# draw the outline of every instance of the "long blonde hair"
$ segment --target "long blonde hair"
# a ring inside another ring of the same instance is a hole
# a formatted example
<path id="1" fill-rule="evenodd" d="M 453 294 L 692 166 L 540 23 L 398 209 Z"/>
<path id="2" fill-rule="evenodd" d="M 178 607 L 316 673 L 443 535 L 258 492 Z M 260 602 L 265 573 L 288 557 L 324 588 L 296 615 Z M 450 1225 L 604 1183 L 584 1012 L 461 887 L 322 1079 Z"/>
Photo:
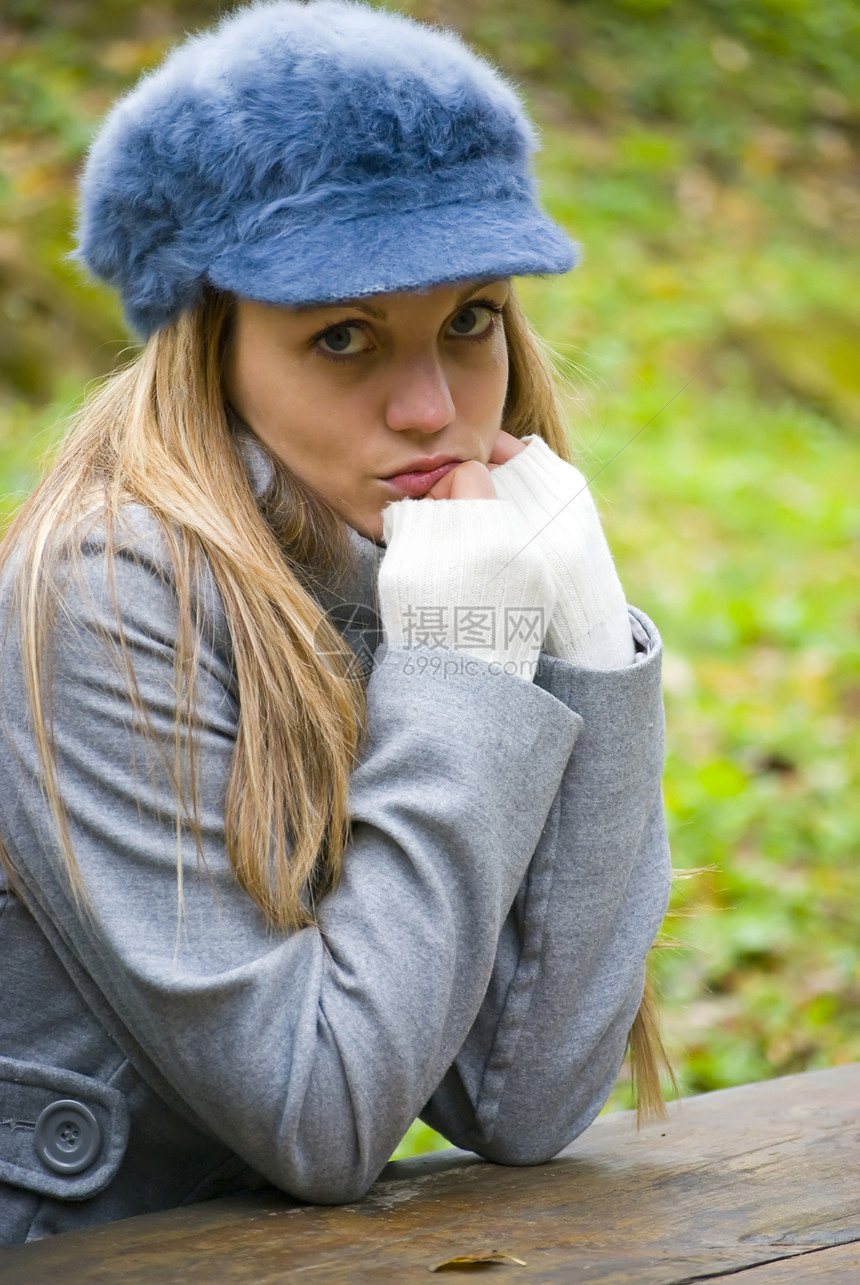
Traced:
<path id="1" fill-rule="evenodd" d="M 193 604 L 203 576 L 211 575 L 221 597 L 232 642 L 240 715 L 225 808 L 225 845 L 237 878 L 277 930 L 295 929 L 313 923 L 315 902 L 339 882 L 349 833 L 348 788 L 364 734 L 365 694 L 349 649 L 306 586 L 309 575 L 341 576 L 349 569 L 350 549 L 343 523 L 324 502 L 273 458 L 273 486 L 259 504 L 240 456 L 221 386 L 222 362 L 233 307 L 231 297 L 209 290 L 196 307 L 156 333 L 131 365 L 109 377 L 79 413 L 47 477 L 21 510 L 6 538 L 0 559 L 20 558 L 16 586 L 24 673 L 48 799 L 73 890 L 81 903 L 85 898 L 56 775 L 50 711 L 50 636 L 59 603 L 57 567 L 80 556 L 83 533 L 96 524 L 105 533 L 108 569 L 121 531 L 120 510 L 131 501 L 147 506 L 159 525 L 172 567 L 177 603 L 175 748 L 165 758 L 181 813 L 202 857 L 194 744 L 194 685 L 200 646 Z M 504 310 L 510 373 L 502 427 L 516 437 L 537 433 L 565 460 L 571 455 L 554 379 L 541 347 L 512 294 Z M 657 1069 L 662 1049 L 647 996 L 630 1037 L 640 1106 L 649 1112 L 662 1107 Z M 115 602 L 118 637 L 135 715 L 145 730 L 149 723 L 125 647 L 119 602 Z M 181 899 L 181 854 L 177 866 Z"/>

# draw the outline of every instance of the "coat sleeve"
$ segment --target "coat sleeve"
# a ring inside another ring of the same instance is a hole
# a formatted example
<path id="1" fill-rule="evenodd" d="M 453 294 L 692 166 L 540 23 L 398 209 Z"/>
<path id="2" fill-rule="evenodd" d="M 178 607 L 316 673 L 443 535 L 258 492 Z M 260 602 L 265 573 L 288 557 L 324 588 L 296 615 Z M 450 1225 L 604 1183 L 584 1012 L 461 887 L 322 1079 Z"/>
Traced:
<path id="1" fill-rule="evenodd" d="M 661 643 L 655 627 L 642 613 L 631 611 L 631 622 L 641 647 L 635 665 L 608 672 L 591 671 L 542 655 L 537 679 L 562 705 L 582 718 L 582 727 L 526 874 L 500 936 L 497 957 L 485 1001 L 453 1065 L 421 1115 L 455 1144 L 506 1164 L 536 1163 L 552 1157 L 588 1126 L 605 1103 L 624 1056 L 627 1037 L 643 993 L 645 959 L 666 910 L 670 884 L 670 867 L 661 792 L 664 723 L 660 683 Z"/>
<path id="2" fill-rule="evenodd" d="M 154 542 L 141 538 L 113 558 L 111 575 L 99 541 L 88 544 L 81 582 L 69 580 L 55 633 L 53 725 L 59 781 L 87 899 L 80 907 L 69 890 L 42 784 L 22 682 L 14 618 L 10 618 L 0 669 L 0 831 L 18 873 L 22 894 L 104 1025 L 156 1091 L 223 1141 L 264 1177 L 293 1196 L 327 1204 L 355 1199 L 372 1183 L 409 1124 L 442 1079 L 477 1020 L 493 971 L 500 933 L 542 834 L 582 723 L 579 716 L 545 689 L 473 664 L 469 673 L 439 667 L 432 651 L 380 651 L 368 687 L 368 740 L 351 787 L 352 832 L 343 880 L 321 906 L 318 926 L 278 936 L 238 884 L 224 850 L 223 805 L 239 715 L 224 616 L 208 602 L 195 710 L 203 860 L 176 807 L 163 766 L 174 745 L 176 602 L 169 571 Z M 155 736 L 155 747 L 138 729 L 117 653 L 113 585 L 123 614 L 125 645 Z"/>

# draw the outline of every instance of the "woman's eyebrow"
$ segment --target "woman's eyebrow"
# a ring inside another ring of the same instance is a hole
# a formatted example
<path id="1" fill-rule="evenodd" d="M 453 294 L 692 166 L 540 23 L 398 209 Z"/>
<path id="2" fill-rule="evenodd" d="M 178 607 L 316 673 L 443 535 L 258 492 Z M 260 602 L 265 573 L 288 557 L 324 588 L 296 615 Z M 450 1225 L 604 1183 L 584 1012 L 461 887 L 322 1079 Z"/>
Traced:
<path id="1" fill-rule="evenodd" d="M 497 277 L 490 277 L 468 282 L 463 290 L 458 296 L 458 303 L 461 303 L 473 293 L 490 285 L 498 283 L 501 279 Z"/>
<path id="2" fill-rule="evenodd" d="M 365 301 L 358 299 L 345 299 L 333 301 L 329 303 L 316 303 L 293 305 L 292 310 L 298 313 L 316 312 L 333 309 L 362 311 L 377 319 L 385 320 L 386 316 L 384 310 L 375 308 Z"/>
<path id="3" fill-rule="evenodd" d="M 320 311 L 324 309 L 335 308 L 343 310 L 348 309 L 363 312 L 375 319 L 386 321 L 386 314 L 385 310 L 373 306 L 365 300 L 359 299 L 346 299 L 320 304 L 308 304 L 295 306 L 295 311 L 300 312 Z M 501 279 L 493 277 L 468 282 L 457 297 L 457 304 L 461 303 L 476 291 L 496 282 Z"/>

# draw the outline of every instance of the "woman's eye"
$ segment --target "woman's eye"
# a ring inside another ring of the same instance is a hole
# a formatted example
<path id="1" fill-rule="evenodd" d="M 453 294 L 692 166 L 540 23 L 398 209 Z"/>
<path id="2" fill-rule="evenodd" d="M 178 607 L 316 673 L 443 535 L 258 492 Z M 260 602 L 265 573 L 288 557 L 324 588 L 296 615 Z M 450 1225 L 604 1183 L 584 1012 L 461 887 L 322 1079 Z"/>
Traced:
<path id="1" fill-rule="evenodd" d="M 475 338 L 482 336 L 488 332 L 492 327 L 494 319 L 493 312 L 487 307 L 475 305 L 464 308 L 453 317 L 450 323 L 450 328 L 456 335 Z"/>
<path id="2" fill-rule="evenodd" d="M 345 324 L 339 324 L 332 327 L 319 336 L 318 343 L 324 352 L 334 355 L 352 355 L 365 350 L 368 346 L 368 339 L 362 327 L 357 325 Z"/>

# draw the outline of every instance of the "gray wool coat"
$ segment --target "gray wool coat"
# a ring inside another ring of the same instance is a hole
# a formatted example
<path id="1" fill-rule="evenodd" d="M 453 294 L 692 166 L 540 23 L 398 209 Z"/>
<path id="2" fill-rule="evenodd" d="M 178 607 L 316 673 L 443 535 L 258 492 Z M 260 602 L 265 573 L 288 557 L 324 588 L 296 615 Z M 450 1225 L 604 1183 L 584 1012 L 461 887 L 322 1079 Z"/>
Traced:
<path id="1" fill-rule="evenodd" d="M 55 736 L 61 786 L 91 911 L 77 910 L 63 873 L 46 804 L 23 689 L 8 575 L 0 587 L 0 609 L 8 627 L 0 660 L 0 835 L 17 872 L 15 889 L 0 875 L 0 1244 L 9 1244 L 270 1183 L 298 1199 L 324 1203 L 353 1202 L 371 1185 L 412 1119 L 418 1114 L 454 1143 L 500 1164 L 529 1164 L 549 1159 L 593 1120 L 609 1094 L 642 993 L 645 959 L 667 905 L 669 866 L 660 790 L 663 726 L 658 633 L 645 616 L 631 609 L 637 661 L 625 670 L 595 673 L 543 655 L 535 682 L 492 672 L 478 659 L 442 667 L 440 652 L 380 646 L 372 610 L 380 548 L 352 532 L 355 565 L 347 585 L 316 584 L 320 604 L 341 615 L 343 633 L 368 664 L 368 740 L 351 785 L 351 840 L 343 880 L 321 905 L 319 926 L 286 935 L 273 932 L 235 878 L 224 850 L 223 799 L 239 714 L 230 639 L 216 591 L 203 585 L 199 606 L 204 645 L 198 692 L 204 868 L 191 841 L 183 846 L 184 907 L 177 913 L 177 821 L 165 781 L 130 720 L 128 700 L 110 648 L 112 605 L 103 543 L 97 531 L 85 545 L 85 583 L 67 589 L 54 652 Z M 142 697 L 169 745 L 173 729 L 173 658 L 176 612 L 170 565 L 147 510 L 128 506 L 127 538 L 112 567 Z"/>

